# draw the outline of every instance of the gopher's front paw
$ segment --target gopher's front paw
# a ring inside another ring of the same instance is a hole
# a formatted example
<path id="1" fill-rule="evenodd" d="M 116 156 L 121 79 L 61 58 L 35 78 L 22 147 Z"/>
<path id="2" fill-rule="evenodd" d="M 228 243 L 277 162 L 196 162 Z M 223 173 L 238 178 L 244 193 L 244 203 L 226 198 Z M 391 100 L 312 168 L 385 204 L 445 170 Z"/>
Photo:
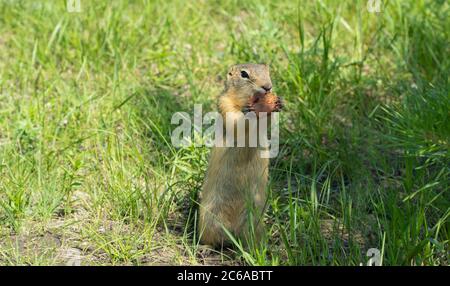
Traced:
<path id="1" fill-rule="evenodd" d="M 284 108 L 284 103 L 281 97 L 277 97 L 277 99 L 275 103 L 274 111 L 277 112 L 282 111 L 280 110 Z"/>
<path id="2" fill-rule="evenodd" d="M 255 112 L 255 109 L 253 105 L 249 104 L 248 104 L 242 108 L 242 112 L 245 114 L 247 114 L 249 112 Z"/>

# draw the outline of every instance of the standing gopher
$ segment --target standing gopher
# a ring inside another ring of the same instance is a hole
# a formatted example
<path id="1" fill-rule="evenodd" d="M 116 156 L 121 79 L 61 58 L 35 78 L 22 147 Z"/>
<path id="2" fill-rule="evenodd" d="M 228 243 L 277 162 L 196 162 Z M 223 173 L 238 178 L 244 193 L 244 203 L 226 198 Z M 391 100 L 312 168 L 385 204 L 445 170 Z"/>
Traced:
<path id="1" fill-rule="evenodd" d="M 229 241 L 229 235 L 224 231 L 224 227 L 233 235 L 247 242 L 254 229 L 255 239 L 259 239 L 262 228 L 262 217 L 266 200 L 266 187 L 268 179 L 268 173 L 269 159 L 261 157 L 260 153 L 261 147 L 250 147 L 247 137 L 245 147 L 214 147 L 211 152 L 207 171 L 201 194 L 199 227 L 201 242 L 213 246 L 219 246 Z M 219 110 L 223 118 L 224 125 L 226 116 L 231 116 L 235 125 L 239 120 L 243 120 L 246 113 L 250 111 L 255 112 L 258 121 L 260 117 L 260 112 L 270 113 L 281 109 L 281 99 L 272 93 L 272 85 L 268 66 L 261 64 L 239 64 L 231 67 L 228 73 L 224 90 L 219 98 Z M 246 125 L 246 137 L 258 135 L 249 131 Z"/>

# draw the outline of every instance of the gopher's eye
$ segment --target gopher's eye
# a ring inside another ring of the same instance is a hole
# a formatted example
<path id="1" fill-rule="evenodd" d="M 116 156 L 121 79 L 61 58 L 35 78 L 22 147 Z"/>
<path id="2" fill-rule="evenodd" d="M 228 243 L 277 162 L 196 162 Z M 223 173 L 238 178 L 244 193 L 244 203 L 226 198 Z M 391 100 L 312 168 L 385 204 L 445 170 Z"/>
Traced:
<path id="1" fill-rule="evenodd" d="M 247 72 L 245 71 L 241 71 L 241 77 L 244 78 L 249 78 L 249 76 Z"/>

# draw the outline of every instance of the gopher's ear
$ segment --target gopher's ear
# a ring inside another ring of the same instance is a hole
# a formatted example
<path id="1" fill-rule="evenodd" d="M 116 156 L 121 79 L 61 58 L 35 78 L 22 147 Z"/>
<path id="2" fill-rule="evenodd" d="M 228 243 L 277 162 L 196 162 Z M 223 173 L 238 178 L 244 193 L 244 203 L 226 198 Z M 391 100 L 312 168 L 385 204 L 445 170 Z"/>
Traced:
<path id="1" fill-rule="evenodd" d="M 235 67 L 233 66 L 229 68 L 227 74 L 227 79 L 229 79 L 233 76 L 235 71 Z"/>

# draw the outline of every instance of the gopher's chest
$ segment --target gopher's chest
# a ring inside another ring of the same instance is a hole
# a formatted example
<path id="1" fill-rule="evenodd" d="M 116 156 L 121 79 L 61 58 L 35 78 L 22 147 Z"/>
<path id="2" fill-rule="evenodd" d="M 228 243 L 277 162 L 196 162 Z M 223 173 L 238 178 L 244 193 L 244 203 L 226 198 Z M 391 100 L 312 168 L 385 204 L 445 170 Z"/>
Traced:
<path id="1" fill-rule="evenodd" d="M 252 149 L 248 148 L 231 148 L 222 158 L 224 171 L 218 173 L 223 175 L 223 182 L 228 189 L 238 192 L 253 191 L 257 191 L 264 190 L 267 183 L 268 175 L 268 159 L 262 158 L 259 155 L 259 151 L 255 148 Z"/>

